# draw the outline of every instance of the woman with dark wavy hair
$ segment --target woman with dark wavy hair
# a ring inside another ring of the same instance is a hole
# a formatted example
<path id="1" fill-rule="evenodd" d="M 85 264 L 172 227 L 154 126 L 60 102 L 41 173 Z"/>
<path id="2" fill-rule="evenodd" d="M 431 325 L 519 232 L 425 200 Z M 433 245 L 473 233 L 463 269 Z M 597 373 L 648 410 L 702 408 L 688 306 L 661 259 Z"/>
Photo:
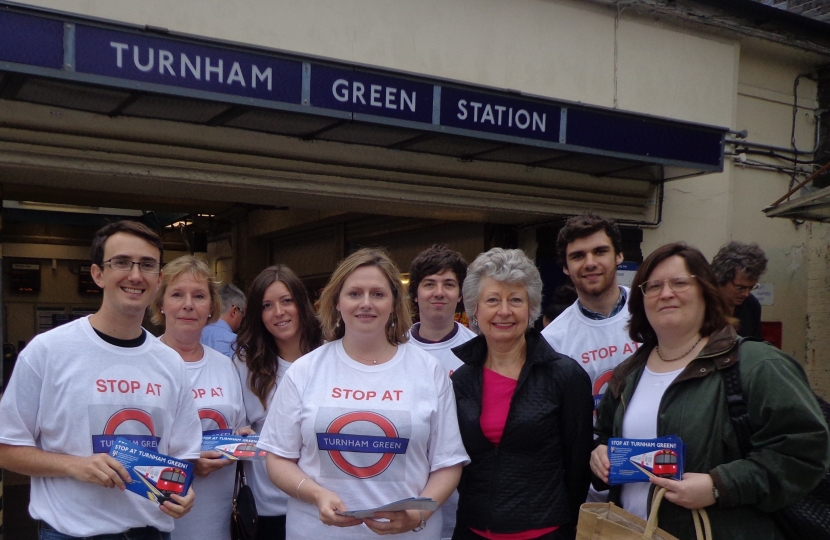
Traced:
<path id="1" fill-rule="evenodd" d="M 611 487 L 609 498 L 630 512 L 645 517 L 656 486 L 666 488 L 665 500 L 659 511 L 659 527 L 680 539 L 695 538 L 691 509 L 707 508 L 714 537 L 737 540 L 784 539 L 771 513 L 793 503 L 814 488 L 828 467 L 828 431 L 800 364 L 765 342 L 739 343 L 713 271 L 700 251 L 681 242 L 661 246 L 645 259 L 634 277 L 629 300 L 631 340 L 643 343 L 638 350 L 615 369 L 599 407 L 595 429 L 597 445 L 591 456 L 591 469 L 601 484 L 608 481 L 609 465 L 607 441 L 610 437 L 645 439 L 677 434 L 686 444 L 685 469 L 681 480 L 653 477 L 650 482 Z M 737 368 L 750 426 L 749 451 L 744 455 L 727 409 L 726 380 Z"/>
<path id="2" fill-rule="evenodd" d="M 284 374 L 294 361 L 322 344 L 322 332 L 316 319 L 306 288 L 300 280 L 287 266 L 277 265 L 266 268 L 255 279 L 248 292 L 248 303 L 237 337 L 235 363 L 243 388 L 243 396 L 249 424 L 258 433 L 261 429 L 277 387 Z M 285 519 L 288 497 L 271 483 L 268 477 L 264 461 L 245 462 L 247 480 L 254 493 L 259 514 L 258 539 L 278 540 L 285 538 Z"/>

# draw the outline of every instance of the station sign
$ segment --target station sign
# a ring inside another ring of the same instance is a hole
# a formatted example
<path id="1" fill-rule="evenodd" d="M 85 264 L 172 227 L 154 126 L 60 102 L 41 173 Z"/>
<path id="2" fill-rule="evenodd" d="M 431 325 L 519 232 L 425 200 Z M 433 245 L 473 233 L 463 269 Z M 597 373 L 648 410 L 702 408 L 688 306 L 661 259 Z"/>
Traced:
<path id="1" fill-rule="evenodd" d="M 355 70 L 343 69 L 311 64 L 310 103 L 313 106 L 361 114 L 372 115 L 424 123 L 432 123 L 433 85 L 408 79 Z"/>
<path id="2" fill-rule="evenodd" d="M 200 45 L 152 36 L 82 25 L 77 25 L 75 32 L 75 71 L 89 74 L 253 98 L 299 104 L 301 95 L 302 62 L 215 47 Z"/>
<path id="3" fill-rule="evenodd" d="M 350 65 L 179 36 L 173 36 L 161 30 L 131 28 L 110 23 L 68 20 L 69 16 L 40 16 L 21 8 L 0 10 L 0 71 L 18 72 L 79 82 L 290 111 L 314 115 L 322 115 L 470 137 L 476 137 L 620 159 L 623 167 L 656 164 L 684 166 L 690 173 L 722 170 L 725 128 L 699 125 L 522 95 L 518 93 L 486 89 L 384 70 Z"/>

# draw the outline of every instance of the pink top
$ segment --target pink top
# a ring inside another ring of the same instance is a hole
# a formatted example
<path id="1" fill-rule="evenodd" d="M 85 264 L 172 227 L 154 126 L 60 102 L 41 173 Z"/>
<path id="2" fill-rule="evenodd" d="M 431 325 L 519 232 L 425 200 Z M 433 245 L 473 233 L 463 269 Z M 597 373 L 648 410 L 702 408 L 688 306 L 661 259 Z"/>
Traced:
<path id="1" fill-rule="evenodd" d="M 480 419 L 480 425 L 483 433 L 487 439 L 495 445 L 499 444 L 504 430 L 511 401 L 518 381 L 502 375 L 484 367 L 483 378 L 482 401 L 482 409 Z M 529 540 L 537 538 L 556 530 L 557 526 L 512 533 L 496 533 L 469 528 L 475 533 L 490 540 Z"/>

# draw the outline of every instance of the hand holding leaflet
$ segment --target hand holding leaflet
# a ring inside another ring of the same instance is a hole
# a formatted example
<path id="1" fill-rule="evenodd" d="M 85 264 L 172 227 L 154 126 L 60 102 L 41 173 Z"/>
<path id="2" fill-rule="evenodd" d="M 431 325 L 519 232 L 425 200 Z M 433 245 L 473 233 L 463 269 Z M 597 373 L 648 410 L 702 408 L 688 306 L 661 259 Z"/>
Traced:
<path id="1" fill-rule="evenodd" d="M 369 509 L 341 512 L 337 512 L 339 515 L 361 519 L 374 517 L 376 512 L 391 512 L 409 510 L 435 511 L 439 507 L 439 503 L 431 498 L 421 497 L 416 497 L 396 501 L 379 507 Z"/>
<path id="2" fill-rule="evenodd" d="M 126 483 L 126 489 L 158 504 L 162 504 L 170 499 L 170 495 L 175 494 L 183 497 L 187 494 L 193 478 L 193 464 L 189 462 L 147 450 L 120 436 L 113 444 L 109 454 L 118 461 L 123 464 L 132 478 L 131 482 Z"/>
<path id="3" fill-rule="evenodd" d="M 649 482 L 651 477 L 671 478 L 679 481 L 683 476 L 685 456 L 685 445 L 675 434 L 664 437 L 653 439 L 633 439 L 611 438 L 608 442 L 608 458 L 610 462 L 609 485 L 642 482 Z"/>

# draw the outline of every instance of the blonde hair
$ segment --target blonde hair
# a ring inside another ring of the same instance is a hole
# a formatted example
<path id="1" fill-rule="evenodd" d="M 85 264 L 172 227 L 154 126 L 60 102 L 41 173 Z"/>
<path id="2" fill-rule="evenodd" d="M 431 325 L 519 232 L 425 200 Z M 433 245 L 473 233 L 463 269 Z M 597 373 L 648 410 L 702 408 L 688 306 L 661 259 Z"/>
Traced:
<path id="1" fill-rule="evenodd" d="M 221 314 L 221 300 L 218 289 L 218 285 L 206 261 L 191 255 L 186 255 L 176 259 L 165 265 L 162 271 L 162 280 L 151 306 L 152 315 L 151 320 L 156 325 L 164 325 L 165 319 L 162 309 L 165 294 L 168 287 L 180 276 L 186 273 L 196 279 L 203 279 L 207 284 L 211 302 L 211 312 L 207 322 L 209 324 L 217 320 Z"/>
<path id="2" fill-rule="evenodd" d="M 340 315 L 336 307 L 343 286 L 347 278 L 360 267 L 371 266 L 378 268 L 388 280 L 394 302 L 393 311 L 386 325 L 386 336 L 389 343 L 394 345 L 406 343 L 408 332 L 412 324 L 408 295 L 402 282 L 399 270 L 386 252 L 378 248 L 364 248 L 353 253 L 343 260 L 334 272 L 321 295 L 318 317 L 321 323 L 324 337 L 327 341 L 343 338 L 345 331 L 345 325 L 340 323 Z"/>

